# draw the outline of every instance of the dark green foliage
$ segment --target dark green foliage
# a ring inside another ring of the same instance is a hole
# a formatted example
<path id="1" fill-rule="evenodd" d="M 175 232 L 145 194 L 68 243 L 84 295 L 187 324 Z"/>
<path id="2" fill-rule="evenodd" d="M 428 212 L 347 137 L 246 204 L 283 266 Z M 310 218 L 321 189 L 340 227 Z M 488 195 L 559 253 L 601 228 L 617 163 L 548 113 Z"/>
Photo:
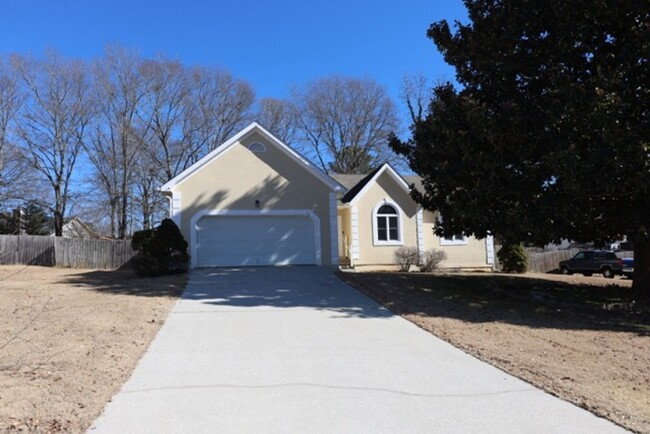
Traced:
<path id="1" fill-rule="evenodd" d="M 131 242 L 132 249 L 138 251 L 145 253 L 151 253 L 147 250 L 153 246 L 153 239 L 155 231 L 152 229 L 146 229 L 144 230 L 136 231 L 133 235 Z"/>
<path id="2" fill-rule="evenodd" d="M 506 239 L 540 244 L 567 239 L 586 241 L 618 239 L 624 235 L 634 235 L 636 256 L 648 245 L 650 222 L 650 88 L 650 3 L 646 0 L 615 1 L 611 0 L 488 1 L 466 0 L 470 23 L 457 25 L 453 33 L 446 21 L 434 23 L 427 32 L 445 58 L 456 69 L 458 88 L 449 83 L 435 87 L 427 115 L 411 126 L 412 138 L 404 143 L 395 137 L 390 140 L 393 149 L 407 158 L 412 169 L 423 178 L 425 193 L 413 195 L 425 208 L 439 211 L 444 219 L 437 233 L 464 233 L 481 237 L 493 233 Z M 650 292 L 650 263 L 646 263 L 647 279 L 635 279 L 635 286 L 643 280 L 642 286 Z"/>
<path id="3" fill-rule="evenodd" d="M 0 234 L 21 235 L 19 234 L 32 235 L 47 235 L 51 233 L 53 228 L 53 219 L 48 215 L 47 210 L 34 201 L 29 201 L 18 208 L 8 211 L 0 213 Z"/>
<path id="4" fill-rule="evenodd" d="M 158 227 L 152 230 L 144 230 L 134 233 L 131 244 L 133 249 L 139 252 L 134 259 L 134 267 L 136 274 L 144 276 L 156 276 L 170 274 L 177 274 L 187 272 L 189 265 L 188 245 L 174 222 L 170 219 L 164 219 Z"/>
<path id="5" fill-rule="evenodd" d="M 498 259 L 501 265 L 502 271 L 509 273 L 523 273 L 527 271 L 528 265 L 528 258 L 525 249 L 521 243 L 509 243 L 504 245 L 503 245 L 497 254 Z"/>

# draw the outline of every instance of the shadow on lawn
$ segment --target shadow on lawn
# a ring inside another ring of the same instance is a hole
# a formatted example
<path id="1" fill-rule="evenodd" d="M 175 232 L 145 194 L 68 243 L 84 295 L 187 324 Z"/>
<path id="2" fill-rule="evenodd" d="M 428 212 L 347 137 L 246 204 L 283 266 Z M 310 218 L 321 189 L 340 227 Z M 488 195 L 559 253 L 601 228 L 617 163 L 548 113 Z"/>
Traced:
<path id="1" fill-rule="evenodd" d="M 542 328 L 581 329 L 624 331 L 650 336 L 650 307 L 647 302 L 640 304 L 634 301 L 635 297 L 631 288 L 612 285 L 602 286 L 569 283 L 543 279 L 517 276 L 487 274 L 431 275 L 427 274 L 376 272 L 372 273 L 339 273 L 340 277 L 352 286 L 383 304 L 397 314 L 419 314 L 428 316 L 452 318 L 474 323 L 498 322 Z"/>
<path id="2" fill-rule="evenodd" d="M 72 275 L 68 278 L 67 283 L 79 287 L 85 288 L 102 293 L 152 297 L 168 296 L 175 297 L 180 295 L 183 291 L 187 283 L 187 275 L 178 275 L 155 277 L 137 277 L 132 270 L 120 270 L 110 271 L 97 270 L 79 274 Z"/>

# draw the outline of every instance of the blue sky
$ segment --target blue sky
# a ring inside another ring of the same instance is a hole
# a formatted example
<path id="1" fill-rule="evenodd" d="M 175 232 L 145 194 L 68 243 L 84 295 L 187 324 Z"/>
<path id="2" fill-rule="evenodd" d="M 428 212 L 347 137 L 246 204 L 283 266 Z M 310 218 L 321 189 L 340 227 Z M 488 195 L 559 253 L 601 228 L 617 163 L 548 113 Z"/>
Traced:
<path id="1" fill-rule="evenodd" d="M 116 42 L 139 51 L 145 58 L 160 53 L 189 65 L 221 66 L 227 68 L 237 77 L 251 81 L 259 97 L 285 98 L 292 84 L 303 84 L 314 79 L 334 74 L 358 77 L 371 76 L 387 87 L 393 97 L 397 98 L 402 77 L 407 73 L 423 73 L 432 80 L 453 78 L 453 70 L 445 63 L 432 42 L 426 38 L 426 30 L 432 22 L 442 19 L 464 21 L 466 16 L 461 0 L 360 1 L 356 0 L 319 2 L 288 0 L 267 1 L 199 0 L 174 1 L 168 0 L 147 1 L 101 0 L 4 0 L 0 20 L 0 54 L 15 52 L 39 55 L 47 48 L 54 48 L 67 56 L 87 59 L 100 56 L 105 44 Z"/>

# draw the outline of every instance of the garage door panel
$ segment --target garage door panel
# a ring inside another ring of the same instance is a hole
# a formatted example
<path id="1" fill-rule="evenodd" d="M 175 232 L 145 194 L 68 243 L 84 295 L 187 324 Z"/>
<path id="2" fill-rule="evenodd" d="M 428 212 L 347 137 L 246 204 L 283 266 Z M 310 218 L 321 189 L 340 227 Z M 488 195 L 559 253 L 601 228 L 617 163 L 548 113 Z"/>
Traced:
<path id="1" fill-rule="evenodd" d="M 200 219 L 197 224 L 197 262 L 198 266 L 292 265 L 315 264 L 314 222 L 306 216 L 207 216 Z"/>

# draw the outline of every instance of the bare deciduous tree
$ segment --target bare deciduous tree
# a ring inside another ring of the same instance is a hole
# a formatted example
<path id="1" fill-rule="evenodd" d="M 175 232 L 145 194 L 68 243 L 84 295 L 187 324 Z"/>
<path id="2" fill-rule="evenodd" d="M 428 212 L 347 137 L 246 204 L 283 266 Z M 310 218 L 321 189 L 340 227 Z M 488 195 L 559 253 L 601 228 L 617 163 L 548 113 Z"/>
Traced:
<path id="1" fill-rule="evenodd" d="M 12 56 L 12 62 L 26 88 L 26 98 L 19 115 L 16 132 L 26 161 L 50 184 L 54 198 L 51 207 L 54 219 L 55 236 L 61 236 L 66 211 L 71 192 L 71 180 L 77 160 L 84 141 L 86 130 L 92 114 L 89 99 L 89 83 L 85 66 L 81 61 L 65 59 L 54 53 L 48 53 L 42 61 L 18 56 Z"/>
<path id="2" fill-rule="evenodd" d="M 191 90 L 185 68 L 178 62 L 162 59 L 143 61 L 141 69 L 141 75 L 146 87 L 140 110 L 142 123 L 147 126 L 151 135 L 152 142 L 146 146 L 147 157 L 160 168 L 160 172 L 164 175 L 160 181 L 165 182 L 173 178 L 184 168 L 188 153 L 192 153 L 192 147 L 184 135 L 185 131 L 182 127 L 182 122 L 186 115 L 187 103 Z"/>
<path id="3" fill-rule="evenodd" d="M 233 134 L 249 120 L 254 97 L 253 89 L 248 83 L 235 79 L 227 72 L 217 69 L 196 68 L 189 70 L 180 63 L 163 58 L 144 60 L 136 53 L 118 46 L 108 48 L 103 58 L 96 62 L 94 70 L 98 117 L 94 126 L 88 154 L 96 169 L 96 174 L 110 205 L 112 234 L 122 239 L 128 235 L 129 219 L 133 219 L 136 212 L 143 227 L 148 227 L 156 221 L 160 213 L 162 200 L 157 190 L 159 186 L 175 176 Z"/>
<path id="4" fill-rule="evenodd" d="M 98 115 L 88 150 L 89 157 L 95 167 L 109 200 L 111 211 L 111 229 L 114 236 L 123 239 L 129 235 L 129 207 L 133 184 L 133 174 L 138 161 L 139 152 L 144 140 L 138 136 L 143 130 L 138 111 L 146 90 L 140 71 L 142 61 L 136 53 L 117 46 L 111 46 L 106 49 L 105 56 L 94 64 L 94 79 L 97 111 Z"/>
<path id="5" fill-rule="evenodd" d="M 252 114 L 252 109 L 255 98 L 254 90 L 248 82 L 236 79 L 227 71 L 220 69 L 194 68 L 189 72 L 191 92 L 188 102 L 189 107 L 186 112 L 188 116 L 184 124 L 187 140 L 196 145 L 192 163 L 224 142 L 251 120 Z"/>
<path id="6" fill-rule="evenodd" d="M 15 145 L 9 138 L 9 128 L 10 124 L 17 114 L 22 103 L 23 97 L 21 89 L 18 82 L 18 77 L 11 65 L 6 57 L 0 57 L 0 199 L 5 199 L 9 196 L 14 196 L 10 191 L 16 189 L 6 189 L 7 186 L 14 185 L 22 171 L 20 165 L 20 159 L 17 158 Z"/>
<path id="7" fill-rule="evenodd" d="M 427 109 L 431 96 L 431 87 L 427 78 L 422 74 L 417 74 L 413 75 L 404 75 L 400 91 L 400 97 L 406 105 L 410 118 L 413 123 L 423 119 L 427 113 Z"/>
<path id="8" fill-rule="evenodd" d="M 294 89 L 292 98 L 297 110 L 303 146 L 326 172 L 353 173 L 366 173 L 370 167 L 395 158 L 388 147 L 388 134 L 397 129 L 398 123 L 395 106 L 385 88 L 370 78 L 359 79 L 334 76 L 315 81 L 303 87 Z"/>
<path id="9" fill-rule="evenodd" d="M 291 144 L 294 140 L 297 127 L 297 117 L 295 108 L 291 102 L 287 100 L 276 99 L 272 98 L 264 98 L 259 101 L 259 106 L 256 118 L 258 123 L 266 129 L 277 138 L 286 144 Z"/>

